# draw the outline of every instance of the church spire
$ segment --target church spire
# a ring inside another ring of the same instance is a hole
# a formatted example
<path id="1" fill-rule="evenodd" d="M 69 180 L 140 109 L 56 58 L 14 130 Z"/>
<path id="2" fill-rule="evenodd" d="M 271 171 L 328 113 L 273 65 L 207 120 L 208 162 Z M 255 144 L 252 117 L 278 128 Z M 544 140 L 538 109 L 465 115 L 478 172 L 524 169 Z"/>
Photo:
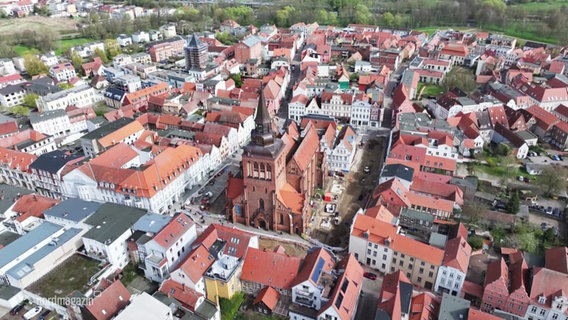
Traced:
<path id="1" fill-rule="evenodd" d="M 272 144 L 274 140 L 274 133 L 272 127 L 272 121 L 264 96 L 264 85 L 262 85 L 260 89 L 259 100 L 255 113 L 254 122 L 255 120 L 255 128 L 252 133 L 252 141 L 257 145 L 266 146 Z"/>

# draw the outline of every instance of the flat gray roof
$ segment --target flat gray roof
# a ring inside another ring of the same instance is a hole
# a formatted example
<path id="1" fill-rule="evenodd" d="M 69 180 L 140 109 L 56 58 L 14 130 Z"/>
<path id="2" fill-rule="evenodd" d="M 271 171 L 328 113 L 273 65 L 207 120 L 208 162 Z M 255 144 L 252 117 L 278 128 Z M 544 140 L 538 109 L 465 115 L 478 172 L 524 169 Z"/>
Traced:
<path id="1" fill-rule="evenodd" d="M 142 217 L 147 213 L 145 210 L 117 204 L 105 203 L 92 215 L 84 222 L 87 224 L 93 226 L 83 237 L 103 243 L 108 240 L 112 242 L 129 229 Z"/>
<path id="2" fill-rule="evenodd" d="M 74 198 L 70 198 L 52 207 L 44 212 L 44 216 L 50 216 L 72 221 L 75 222 L 79 222 L 85 219 L 96 212 L 100 208 L 102 204 L 97 202 L 85 201 L 80 199 Z"/>
<path id="3" fill-rule="evenodd" d="M 44 222 L 34 229 L 0 250 L 0 268 L 15 260 L 26 252 L 63 228 L 64 227 L 48 222 Z"/>
<path id="4" fill-rule="evenodd" d="M 13 267 L 6 273 L 16 279 L 21 279 L 30 273 L 35 270 L 35 265 L 44 258 L 51 253 L 57 250 L 69 241 L 78 235 L 82 230 L 77 228 L 70 228 L 65 231 L 61 234 L 57 236 L 57 241 L 52 241 L 46 244 L 40 248 L 32 254 L 24 259 Z M 42 224 L 49 223 L 50 222 L 46 222 Z"/>
<path id="5" fill-rule="evenodd" d="M 14 199 L 19 195 L 24 195 L 32 193 L 30 190 L 17 187 L 5 184 L 0 184 L 0 212 L 4 213 L 4 212 L 14 204 Z"/>
<path id="6" fill-rule="evenodd" d="M 167 215 L 163 215 L 152 213 L 147 213 L 138 220 L 130 229 L 140 231 L 146 232 L 157 233 L 161 230 L 171 221 L 172 217 Z"/>

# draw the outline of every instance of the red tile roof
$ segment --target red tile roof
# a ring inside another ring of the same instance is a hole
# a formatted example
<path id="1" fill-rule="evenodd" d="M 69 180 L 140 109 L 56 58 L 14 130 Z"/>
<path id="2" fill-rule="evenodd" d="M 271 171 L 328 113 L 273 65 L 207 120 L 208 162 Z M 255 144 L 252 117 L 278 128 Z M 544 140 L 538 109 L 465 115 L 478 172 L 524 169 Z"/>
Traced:
<path id="1" fill-rule="evenodd" d="M 324 260 L 323 268 L 317 272 L 330 273 L 334 267 L 335 263 L 334 259 L 329 252 L 324 249 L 320 247 L 307 255 L 306 256 L 302 265 L 300 272 L 291 285 L 293 287 L 302 283 L 306 281 L 310 281 L 313 285 L 317 287 L 319 283 L 314 283 L 312 275 L 316 269 L 316 266 L 320 259 Z M 319 276 L 315 278 L 319 280 Z"/>
<path id="2" fill-rule="evenodd" d="M 545 267 L 552 270 L 568 274 L 568 247 L 557 247 L 546 250 L 545 255 Z"/>
<path id="3" fill-rule="evenodd" d="M 18 125 L 16 121 L 8 121 L 10 122 L 1 123 L 0 126 L 0 135 L 4 135 L 14 133 L 18 131 Z"/>
<path id="4" fill-rule="evenodd" d="M 412 298 L 410 320 L 425 320 L 436 319 L 438 314 L 440 302 L 436 299 L 433 294 L 429 293 L 422 293 Z"/>
<path id="5" fill-rule="evenodd" d="M 560 121 L 555 115 L 549 112 L 538 106 L 534 105 L 526 109 L 526 111 L 532 115 L 538 120 L 537 123 L 540 126 L 544 129 L 548 129 L 553 125 Z"/>
<path id="6" fill-rule="evenodd" d="M 236 228 L 233 228 L 216 224 L 212 224 L 209 226 L 213 226 L 219 238 L 227 242 L 224 253 L 238 258 L 244 258 L 248 252 L 249 248 L 258 248 L 258 236 L 254 234 L 243 231 Z"/>
<path id="7" fill-rule="evenodd" d="M 281 188 L 277 190 L 277 199 L 293 213 L 296 214 L 300 214 L 303 212 L 305 199 L 303 194 L 298 192 L 293 186 L 286 182 Z"/>
<path id="8" fill-rule="evenodd" d="M 356 312 L 363 281 L 363 269 L 353 254 L 348 254 L 337 264 L 336 269 L 343 271 L 338 280 L 330 299 L 320 310 L 320 315 L 328 310 L 328 308 L 333 308 L 339 316 L 339 319 L 353 319 Z"/>
<path id="9" fill-rule="evenodd" d="M 96 320 L 107 320 L 113 318 L 117 313 L 128 305 L 131 297 L 131 294 L 121 282 L 120 280 L 117 280 L 99 294 L 95 296 L 91 303 L 85 305 L 86 308 Z"/>
<path id="10" fill-rule="evenodd" d="M 533 270 L 532 285 L 530 291 L 530 298 L 533 302 L 535 304 L 539 305 L 538 300 L 538 296 L 543 296 L 546 298 L 546 302 L 545 306 L 550 307 L 554 297 L 560 295 L 565 296 L 568 291 L 568 274 L 563 273 L 544 268 L 535 267 Z"/>
<path id="11" fill-rule="evenodd" d="M 401 270 L 391 273 L 384 276 L 383 281 L 379 298 L 377 308 L 385 312 L 390 315 L 390 319 L 402 319 L 402 311 L 400 285 L 401 282 L 411 285 L 411 283 Z"/>
<path id="12" fill-rule="evenodd" d="M 205 273 L 209 268 L 215 261 L 214 257 L 210 255 L 208 249 L 201 245 L 200 245 L 191 252 L 186 259 L 182 262 L 178 268 L 186 274 L 190 278 L 193 283 L 197 283 L 202 278 Z"/>
<path id="13" fill-rule="evenodd" d="M 159 290 L 159 291 L 165 294 L 169 297 L 173 298 L 181 303 L 183 307 L 187 308 L 192 311 L 195 311 L 196 309 L 204 299 L 202 294 L 175 281 L 171 279 L 163 281 Z"/>
<path id="14" fill-rule="evenodd" d="M 444 251 L 440 249 L 402 235 L 396 234 L 390 243 L 390 247 L 393 251 L 397 251 L 404 254 L 411 256 L 434 265 L 441 266 L 444 256 Z"/>
<path id="15" fill-rule="evenodd" d="M 508 268 L 503 258 L 493 262 L 488 265 L 485 280 L 485 287 L 497 281 L 502 282 L 504 287 L 508 287 Z"/>
<path id="16" fill-rule="evenodd" d="M 355 216 L 355 220 L 353 224 L 353 228 L 350 235 L 360 238 L 364 238 L 371 242 L 384 245 L 386 239 L 393 239 L 397 233 L 397 227 L 393 224 L 381 221 L 369 216 L 359 214 Z"/>
<path id="17" fill-rule="evenodd" d="M 37 159 L 37 155 L 30 154 L 16 150 L 12 150 L 0 147 L 0 164 L 7 167 L 11 169 L 17 169 L 22 172 L 27 172 L 29 165 Z"/>
<path id="18" fill-rule="evenodd" d="M 269 286 L 266 286 L 260 291 L 258 295 L 255 299 L 253 303 L 255 305 L 261 302 L 268 308 L 273 312 L 275 308 L 280 296 L 278 292 L 273 288 Z"/>
<path id="19" fill-rule="evenodd" d="M 411 183 L 410 190 L 416 193 L 424 194 L 429 195 L 435 197 L 441 197 L 447 200 L 455 201 L 458 204 L 463 205 L 463 192 L 460 187 L 451 184 L 431 181 L 429 181 L 416 177 L 415 177 Z"/>
<path id="20" fill-rule="evenodd" d="M 316 129 L 312 127 L 304 132 L 305 136 L 293 156 L 293 158 L 297 164 L 300 171 L 305 171 L 312 160 L 316 155 L 316 154 L 319 149 L 319 138 Z"/>
<path id="21" fill-rule="evenodd" d="M 31 216 L 43 219 L 43 212 L 59 203 L 61 201 L 33 194 L 28 194 L 20 197 L 16 202 L 11 211 L 18 213 L 16 220 L 22 222 Z"/>
<path id="22" fill-rule="evenodd" d="M 388 223 L 392 223 L 394 216 L 386 207 L 382 205 L 378 205 L 378 206 L 371 207 L 366 209 L 365 214 L 365 215 L 384 222 Z"/>
<path id="23" fill-rule="evenodd" d="M 277 289 L 286 290 L 291 290 L 291 285 L 298 274 L 302 259 L 278 253 L 260 250 L 253 248 L 249 248 L 243 266 L 241 276 L 241 281 L 246 281 L 259 284 L 262 286 L 271 286 Z"/>
<path id="24" fill-rule="evenodd" d="M 137 132 L 143 131 L 144 129 L 141 124 L 137 121 L 133 121 L 129 123 L 110 133 L 105 136 L 98 139 L 98 143 L 103 147 L 106 148 L 115 144 L 126 138 L 131 135 Z"/>
<path id="25" fill-rule="evenodd" d="M 29 140 L 36 142 L 40 141 L 47 138 L 47 136 L 39 132 L 32 129 L 26 129 L 28 130 L 20 131 L 7 137 L 0 139 L 0 147 L 5 148 L 16 148 L 16 145 Z"/>
<path id="26" fill-rule="evenodd" d="M 190 217 L 184 214 L 180 214 L 169 222 L 165 227 L 154 236 L 153 240 L 157 242 L 161 246 L 166 249 L 174 245 L 194 224 Z"/>
<path id="27" fill-rule="evenodd" d="M 466 273 L 468 268 L 471 254 L 471 248 L 466 239 L 461 237 L 457 237 L 448 241 L 446 245 L 443 263 L 443 265 L 448 266 Z"/>

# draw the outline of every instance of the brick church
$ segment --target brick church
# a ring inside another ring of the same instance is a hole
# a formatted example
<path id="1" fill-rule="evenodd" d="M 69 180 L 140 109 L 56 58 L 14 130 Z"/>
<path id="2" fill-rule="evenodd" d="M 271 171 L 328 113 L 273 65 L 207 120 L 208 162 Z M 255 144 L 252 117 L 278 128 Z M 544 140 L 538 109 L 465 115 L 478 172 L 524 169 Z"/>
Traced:
<path id="1" fill-rule="evenodd" d="M 310 123 L 301 131 L 295 122 L 289 122 L 284 133 L 281 137 L 277 136 L 272 119 L 261 90 L 259 101 L 255 114 L 255 128 L 251 134 L 251 142 L 245 147 L 243 152 L 240 173 L 236 176 L 230 176 L 228 181 L 226 215 L 231 222 L 277 231 L 300 234 L 304 233 L 310 217 L 310 200 L 315 188 L 322 186 L 327 167 L 324 154 L 320 149 L 320 141 L 316 127 Z"/>

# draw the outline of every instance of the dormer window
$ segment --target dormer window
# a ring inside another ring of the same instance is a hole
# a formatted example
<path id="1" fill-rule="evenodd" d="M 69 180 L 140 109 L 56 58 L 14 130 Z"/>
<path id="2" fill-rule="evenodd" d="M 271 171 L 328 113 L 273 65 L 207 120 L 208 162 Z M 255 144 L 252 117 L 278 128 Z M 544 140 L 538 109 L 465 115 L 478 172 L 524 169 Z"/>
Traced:
<path id="1" fill-rule="evenodd" d="M 538 303 L 541 304 L 545 304 L 546 302 L 546 297 L 544 295 L 540 295 L 538 298 Z"/>

